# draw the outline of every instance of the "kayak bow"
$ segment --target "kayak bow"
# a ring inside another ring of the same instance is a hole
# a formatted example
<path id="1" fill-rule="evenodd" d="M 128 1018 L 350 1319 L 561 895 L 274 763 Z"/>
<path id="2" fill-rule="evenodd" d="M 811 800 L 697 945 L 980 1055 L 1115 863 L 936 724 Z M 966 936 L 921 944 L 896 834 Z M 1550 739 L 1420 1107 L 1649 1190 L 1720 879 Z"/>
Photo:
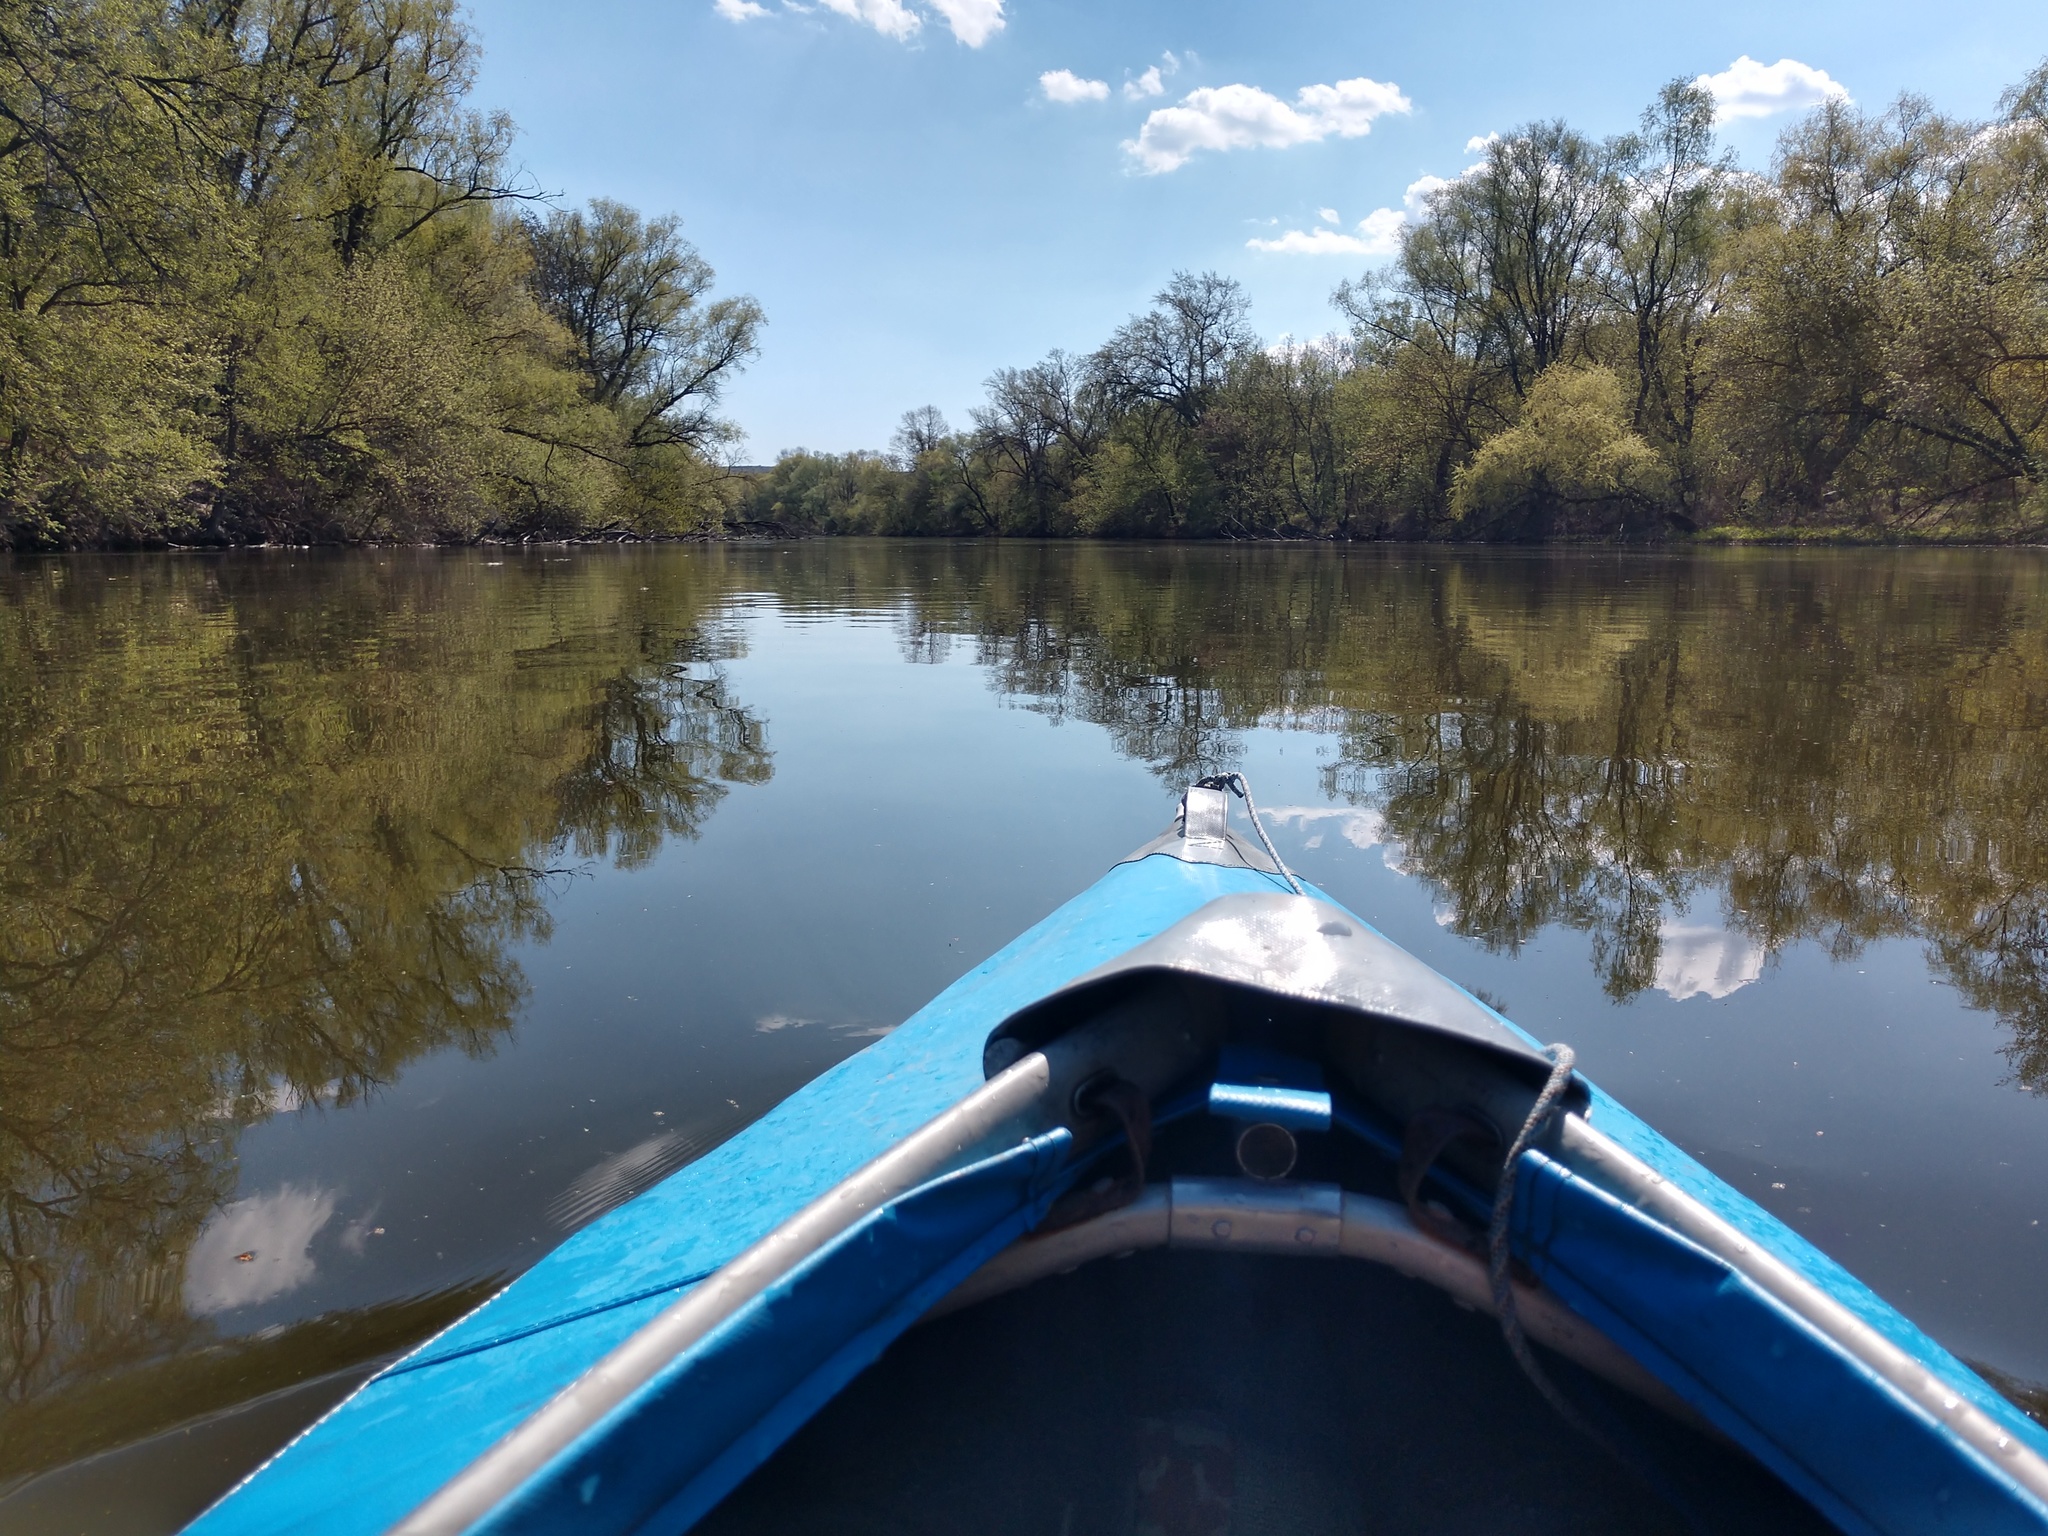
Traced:
<path id="1" fill-rule="evenodd" d="M 1275 1257 L 1361 1259 L 1495 1317 L 1548 1395 L 1662 1496 L 1671 1480 L 1651 1463 L 1761 1466 L 1749 1521 L 1785 1488 L 1843 1531 L 2048 1531 L 2048 1434 L 1848 1273 L 1641 1122 L 1496 1012 L 1294 877 L 1229 825 L 1230 780 L 1190 789 L 1172 827 L 871 1047 L 827 1072 L 740 1135 L 580 1232 L 472 1315 L 379 1374 L 199 1519 L 193 1533 L 671 1532 L 773 1506 L 771 1458 L 794 1437 L 832 1435 L 834 1399 L 885 1392 L 892 1362 L 1032 1291 L 1069 1286 L 1077 1319 L 1098 1258 L 1156 1249 L 1150 1284 L 1163 1297 L 1198 1251 L 1227 1255 L 1261 1286 L 1286 1286 Z M 1140 1475 L 1117 1529 L 1159 1529 Z"/>

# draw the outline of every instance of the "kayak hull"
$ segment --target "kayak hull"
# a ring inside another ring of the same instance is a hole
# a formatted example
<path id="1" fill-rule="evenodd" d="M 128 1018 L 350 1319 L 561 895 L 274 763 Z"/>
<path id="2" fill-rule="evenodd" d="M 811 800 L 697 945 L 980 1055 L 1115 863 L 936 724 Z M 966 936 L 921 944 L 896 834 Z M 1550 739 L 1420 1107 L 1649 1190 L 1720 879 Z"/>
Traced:
<path id="1" fill-rule="evenodd" d="M 192 1532 L 577 1531 L 680 1531 L 701 1520 L 919 1320 L 1040 1224 L 1081 1175 L 1113 1162 L 1116 1148 L 1077 1147 L 1075 1126 L 1045 1123 L 965 1151 L 935 1176 L 876 1202 L 722 1314 L 706 1299 L 820 1207 L 985 1087 L 1001 1061 L 1132 981 L 1117 968 L 1219 913 L 1297 902 L 1272 867 L 1230 840 L 1204 851 L 1167 838 L 1124 864 L 962 978 L 887 1037 L 829 1071 L 728 1142 L 574 1236 L 491 1301 L 365 1385 L 193 1524 Z M 1860 1282 L 1582 1078 L 1562 1135 L 1516 1167 L 1514 1249 L 1543 1294 L 1593 1330 L 1682 1409 L 1736 1443 L 1844 1531 L 2048 1530 L 2048 1436 Z M 1412 1023 L 1442 1019 L 1500 1057 L 1505 1084 L 1539 1058 L 1533 1039 L 1432 972 L 1441 991 L 1404 1015 Z M 700 1331 L 579 1420 L 573 1415 L 635 1349 L 689 1324 L 694 1307 Z M 523 1444 L 542 1446 L 478 1502 L 459 1506 L 448 1492 Z M 1399 1154 L 1398 1133 L 1337 1097 L 1337 1116 L 1379 1157 Z M 1314 894 L 1323 928 L 1392 950 L 1367 924 Z M 572 1427 L 556 1441 L 534 1438 L 551 1414 Z M 1158 1104 L 1154 1114 L 1200 1116 L 1201 1106 Z M 1324 1013 L 1346 1002 L 1336 993 L 1306 999 Z"/>

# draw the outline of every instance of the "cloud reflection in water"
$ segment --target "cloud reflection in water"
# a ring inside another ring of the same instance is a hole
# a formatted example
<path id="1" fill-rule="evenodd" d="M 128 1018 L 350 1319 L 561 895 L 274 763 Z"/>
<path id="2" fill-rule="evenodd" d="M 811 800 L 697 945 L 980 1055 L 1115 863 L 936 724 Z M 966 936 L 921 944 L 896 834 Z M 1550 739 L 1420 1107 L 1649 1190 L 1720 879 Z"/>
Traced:
<path id="1" fill-rule="evenodd" d="M 262 1302 L 302 1286 L 314 1276 L 316 1266 L 309 1246 L 335 1213 L 335 1195 L 330 1191 L 286 1184 L 271 1192 L 231 1203 L 209 1220 L 190 1250 L 185 1267 L 184 1300 L 192 1312 L 206 1316 Z"/>
<path id="2" fill-rule="evenodd" d="M 1667 920 L 1660 928 L 1660 944 L 1654 986 L 1679 1002 L 1700 995 L 1721 999 L 1759 979 L 1766 956 L 1747 936 L 1709 925 L 1679 923 Z"/>

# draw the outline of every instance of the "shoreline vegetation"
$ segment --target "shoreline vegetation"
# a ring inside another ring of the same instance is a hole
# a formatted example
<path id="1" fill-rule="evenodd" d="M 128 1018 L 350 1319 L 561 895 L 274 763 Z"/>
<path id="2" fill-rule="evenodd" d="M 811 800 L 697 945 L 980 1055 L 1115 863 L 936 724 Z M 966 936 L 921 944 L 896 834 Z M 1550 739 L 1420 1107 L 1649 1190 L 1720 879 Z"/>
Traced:
<path id="1" fill-rule="evenodd" d="M 1428 196 L 1389 264 L 1335 289 L 1339 328 L 1315 341 L 1259 338 L 1242 285 L 1218 273 L 1181 273 L 1095 350 L 995 371 L 964 426 L 928 406 L 906 412 L 887 451 L 787 452 L 771 467 L 731 464 L 740 429 L 719 414 L 723 390 L 758 352 L 766 317 L 750 297 L 725 296 L 677 221 L 604 200 L 561 209 L 513 168 L 513 124 L 469 105 L 477 48 L 452 0 L 267 0 L 190 7 L 163 0 L 47 0 L 0 10 L 0 279 L 0 550 L 872 534 L 1156 539 L 2008 543 L 2048 540 L 2048 63 L 2008 90 L 1991 121 L 1961 121 L 1910 95 L 1880 112 L 1830 100 L 1784 133 L 1768 174 L 1747 173 L 1716 143 L 1712 97 L 1684 80 L 1663 89 L 1634 132 L 1598 142 L 1557 121 L 1525 125 Z"/>
<path id="2" fill-rule="evenodd" d="M 1708 543 L 2013 543 L 2048 537 L 2048 63 L 2006 93 L 1992 122 L 1956 121 L 1907 96 L 1880 114 L 1828 101 L 1782 135 L 1769 175 L 1746 174 L 1715 144 L 1713 99 L 1685 80 L 1666 86 L 1633 133 L 1598 143 L 1557 122 L 1531 124 L 1490 144 L 1477 164 L 1431 193 L 1387 268 L 1339 285 L 1332 299 L 1346 326 L 1317 341 L 1265 343 L 1250 330 L 1246 292 L 1226 276 L 1182 273 L 1095 351 L 995 372 L 967 427 L 955 431 L 931 406 L 906 414 L 889 453 L 787 454 L 740 499 L 749 521 L 823 532 L 1561 542 L 1676 539 Z"/>
<path id="3" fill-rule="evenodd" d="M 0 7 L 0 283 L 0 548 L 467 540 L 486 534 L 690 531 L 718 523 L 730 501 L 722 458 L 736 432 L 717 412 L 722 389 L 756 352 L 764 316 L 752 298 L 713 296 L 715 273 L 669 218 L 598 198 L 579 211 L 553 206 L 515 166 L 511 120 L 468 105 L 478 51 L 455 0 L 37 0 Z"/>

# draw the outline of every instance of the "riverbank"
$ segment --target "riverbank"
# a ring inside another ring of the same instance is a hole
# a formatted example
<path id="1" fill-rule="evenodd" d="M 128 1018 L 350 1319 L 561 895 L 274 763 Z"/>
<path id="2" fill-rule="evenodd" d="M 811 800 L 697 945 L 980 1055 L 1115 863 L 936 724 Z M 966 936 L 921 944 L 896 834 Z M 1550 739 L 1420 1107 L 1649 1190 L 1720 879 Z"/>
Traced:
<path id="1" fill-rule="evenodd" d="M 1288 546 L 1365 548 L 1649 550 L 1769 548 L 1833 548 L 2018 549 L 2048 547 L 2048 528 L 2033 528 L 2000 537 L 1977 530 L 1932 531 L 1855 528 L 1715 528 L 1653 537 L 1579 535 L 1532 542 L 1446 537 L 1349 538 L 1342 535 L 1214 536 L 1195 538 L 987 535 L 970 540 L 994 545 L 1043 544 L 1209 548 Z M 217 543 L 129 542 L 56 549 L 0 550 L 0 556 L 43 557 L 73 554 L 216 554 L 242 550 L 495 549 L 583 548 L 677 545 L 730 545 L 891 537 L 924 543 L 952 542 L 960 535 L 879 535 L 830 533 L 800 528 L 750 527 L 676 533 L 619 531 L 513 537 L 494 535 L 430 539 L 366 539 L 350 541 Z"/>

